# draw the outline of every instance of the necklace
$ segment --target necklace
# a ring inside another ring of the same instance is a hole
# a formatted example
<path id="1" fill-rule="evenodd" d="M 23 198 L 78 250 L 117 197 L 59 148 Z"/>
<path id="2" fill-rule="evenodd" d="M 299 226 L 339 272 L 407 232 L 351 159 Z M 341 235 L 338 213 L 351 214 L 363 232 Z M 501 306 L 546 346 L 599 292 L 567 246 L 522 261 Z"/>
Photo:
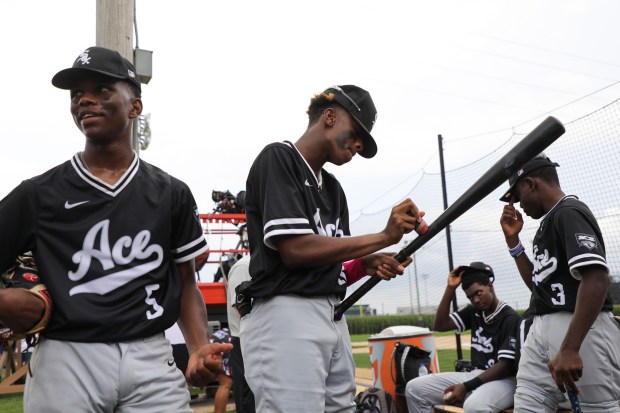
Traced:
<path id="1" fill-rule="evenodd" d="M 504 302 L 500 300 L 497 305 L 495 310 L 490 314 L 488 315 L 487 316 L 483 310 L 483 317 L 486 324 L 489 324 L 493 322 L 493 320 L 498 313 L 502 310 L 505 304 Z"/>
<path id="2" fill-rule="evenodd" d="M 569 198 L 573 198 L 578 199 L 577 196 L 573 195 L 566 195 L 558 201 L 542 218 L 541 220 L 541 224 L 546 221 L 546 219 L 550 212 L 554 210 L 560 203 Z"/>

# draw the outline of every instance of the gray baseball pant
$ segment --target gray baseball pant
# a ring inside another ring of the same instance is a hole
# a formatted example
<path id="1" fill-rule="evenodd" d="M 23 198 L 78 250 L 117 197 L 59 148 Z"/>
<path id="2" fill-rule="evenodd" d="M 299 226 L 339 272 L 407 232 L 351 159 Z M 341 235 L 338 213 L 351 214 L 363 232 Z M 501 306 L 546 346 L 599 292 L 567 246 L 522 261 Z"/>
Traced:
<path id="1" fill-rule="evenodd" d="M 407 383 L 405 393 L 409 413 L 433 413 L 432 406 L 444 404 L 443 397 L 443 392 L 447 387 L 473 379 L 484 371 L 476 369 L 470 372 L 451 372 L 430 374 L 412 379 Z M 512 406 L 516 383 L 515 376 L 489 382 L 484 384 L 468 394 L 464 403 L 463 408 L 465 413 L 495 413 Z"/>
<path id="2" fill-rule="evenodd" d="M 252 311 L 241 319 L 240 335 L 246 379 L 254 395 L 257 413 L 318 413 L 353 412 L 355 407 L 353 400 L 356 391 L 355 370 L 350 339 L 345 318 L 338 321 L 333 320 L 334 306 L 340 301 L 335 296 L 305 297 L 290 295 L 283 295 L 267 299 L 254 299 Z"/>
<path id="3" fill-rule="evenodd" d="M 148 338 L 116 343 L 81 343 L 44 339 L 37 345 L 30 361 L 30 373 L 27 377 L 24 395 L 24 413 L 56 413 L 79 412 L 104 413 L 192 413 L 189 405 L 190 397 L 185 379 L 174 363 L 170 342 L 161 333 Z"/>
<path id="4" fill-rule="evenodd" d="M 565 395 L 559 391 L 548 368 L 549 361 L 556 355 L 567 332 L 573 313 L 559 312 L 535 317 L 522 350 L 517 379 L 514 413 L 554 413 L 559 403 L 566 401 Z M 577 383 L 580 393 L 578 397 L 584 413 L 618 413 L 620 396 L 620 328 L 609 312 L 604 312 L 599 315 L 587 335 L 581 347 L 580 353 L 583 363 L 583 375 Z"/>

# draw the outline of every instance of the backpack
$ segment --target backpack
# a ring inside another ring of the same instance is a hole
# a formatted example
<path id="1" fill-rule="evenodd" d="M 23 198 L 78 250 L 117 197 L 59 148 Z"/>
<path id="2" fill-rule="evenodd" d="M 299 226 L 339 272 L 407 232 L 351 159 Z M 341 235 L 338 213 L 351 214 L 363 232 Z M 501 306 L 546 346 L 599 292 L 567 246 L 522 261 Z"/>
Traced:
<path id="1" fill-rule="evenodd" d="M 396 392 L 403 393 L 408 382 L 414 378 L 418 377 L 418 373 L 421 363 L 426 366 L 428 373 L 433 373 L 431 370 L 431 353 L 419 347 L 401 342 L 396 342 L 392 356 L 392 361 L 393 369 L 396 373 L 396 377 L 391 376 L 395 384 Z"/>
<path id="2" fill-rule="evenodd" d="M 356 404 L 356 408 L 355 413 L 395 413 L 392 396 L 384 390 L 375 387 L 371 387 L 357 394 L 354 400 Z"/>

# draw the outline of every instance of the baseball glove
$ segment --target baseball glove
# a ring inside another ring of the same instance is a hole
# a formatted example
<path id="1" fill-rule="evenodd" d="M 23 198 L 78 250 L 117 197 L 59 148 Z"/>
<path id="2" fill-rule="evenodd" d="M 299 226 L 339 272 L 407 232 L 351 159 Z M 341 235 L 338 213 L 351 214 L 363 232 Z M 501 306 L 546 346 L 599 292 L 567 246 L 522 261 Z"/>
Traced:
<path id="1" fill-rule="evenodd" d="M 52 307 L 51 299 L 45 285 L 41 283 L 36 265 L 32 256 L 27 255 L 19 257 L 15 265 L 5 273 L 0 276 L 0 288 L 15 288 L 24 289 L 44 302 L 44 309 L 40 320 L 34 326 L 24 333 L 18 333 L 14 331 L 0 322 L 0 341 L 10 340 L 29 339 L 37 333 L 45 329 L 50 318 Z"/>

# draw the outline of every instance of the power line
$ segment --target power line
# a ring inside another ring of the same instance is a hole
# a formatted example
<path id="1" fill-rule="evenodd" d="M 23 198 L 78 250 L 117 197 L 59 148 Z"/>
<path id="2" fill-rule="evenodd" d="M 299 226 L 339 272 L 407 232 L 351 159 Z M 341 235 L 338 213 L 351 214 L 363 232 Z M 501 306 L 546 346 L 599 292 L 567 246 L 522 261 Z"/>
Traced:
<path id="1" fill-rule="evenodd" d="M 594 78 L 609 81 L 615 81 L 616 79 L 609 78 L 576 71 L 570 70 L 560 67 L 545 64 L 509 56 L 504 55 L 497 53 L 468 47 L 451 44 L 451 46 L 467 50 L 473 51 L 478 53 L 513 61 L 546 68 L 569 73 L 576 74 L 582 76 Z"/>
<path id="2" fill-rule="evenodd" d="M 620 67 L 620 64 L 613 63 L 596 59 L 586 57 L 560 51 L 556 50 L 514 41 L 500 38 L 493 36 L 480 33 L 472 32 L 465 32 L 465 33 L 484 38 L 491 39 L 496 41 L 515 45 L 528 48 L 556 54 L 564 56 L 587 61 L 602 64 L 616 67 Z"/>
<path id="3" fill-rule="evenodd" d="M 537 85 L 525 82 L 516 81 L 516 80 L 499 77 L 465 70 L 452 68 L 436 64 L 419 61 L 415 61 L 415 63 L 437 68 L 448 71 L 470 75 L 494 80 L 533 88 L 541 90 L 545 90 L 557 93 L 567 94 L 575 96 L 580 96 L 580 94 L 572 92 L 565 90 L 547 87 L 545 86 Z"/>
<path id="4" fill-rule="evenodd" d="M 502 147 L 512 140 L 516 134 L 515 129 L 543 116 L 547 115 L 565 107 L 575 103 L 592 95 L 598 93 L 619 83 L 620 81 L 615 81 L 615 82 L 593 92 L 536 116 L 511 127 L 486 132 L 461 138 L 452 139 L 446 140 L 447 143 L 451 143 L 465 140 L 490 134 L 508 131 L 513 131 L 512 136 L 495 149 Z M 437 150 L 433 152 L 433 153 L 420 169 L 410 175 L 400 182 L 389 189 L 384 193 L 367 204 L 359 210 L 354 212 L 362 214 L 364 210 L 376 202 L 382 199 L 386 196 L 409 180 L 418 173 L 425 173 L 424 170 L 435 156 L 437 155 Z M 409 192 L 413 190 L 421 180 L 422 176 L 420 178 Z M 479 160 L 476 160 L 472 162 L 473 164 Z"/>
<path id="5" fill-rule="evenodd" d="M 566 107 L 600 92 L 616 85 L 620 83 L 620 81 L 616 81 L 612 83 L 586 95 L 550 110 L 536 116 L 525 121 L 519 123 L 511 127 L 481 133 L 460 138 L 450 139 L 449 142 L 454 142 L 466 140 L 486 135 L 491 134 L 513 130 L 518 127 L 526 124 L 541 117 L 552 113 L 556 111 Z"/>

